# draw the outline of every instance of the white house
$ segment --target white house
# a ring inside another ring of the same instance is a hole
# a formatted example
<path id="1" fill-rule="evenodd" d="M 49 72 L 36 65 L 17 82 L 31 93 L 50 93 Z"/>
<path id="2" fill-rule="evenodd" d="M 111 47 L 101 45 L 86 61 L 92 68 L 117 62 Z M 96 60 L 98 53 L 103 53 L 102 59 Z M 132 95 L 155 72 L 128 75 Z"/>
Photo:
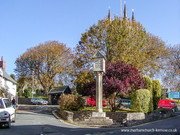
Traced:
<path id="1" fill-rule="evenodd" d="M 12 97 L 16 97 L 16 95 L 17 87 L 16 89 L 17 82 L 12 78 L 5 72 L 5 61 L 3 61 L 3 57 L 1 57 L 0 66 L 0 89 L 1 93 L 3 88 L 4 89 L 6 94 L 8 98 L 12 99 Z"/>

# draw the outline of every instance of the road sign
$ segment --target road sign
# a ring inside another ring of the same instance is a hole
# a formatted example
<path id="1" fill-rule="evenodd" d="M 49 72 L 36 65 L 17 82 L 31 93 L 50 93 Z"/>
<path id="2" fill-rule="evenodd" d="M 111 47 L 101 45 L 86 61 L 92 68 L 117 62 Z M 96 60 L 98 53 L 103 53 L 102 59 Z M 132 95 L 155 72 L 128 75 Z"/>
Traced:
<path id="1" fill-rule="evenodd" d="M 174 92 L 169 92 L 168 94 L 168 98 L 176 99 L 180 99 L 180 92 L 176 91 Z"/>
<path id="2" fill-rule="evenodd" d="M 36 94 L 36 92 L 32 92 L 32 94 Z"/>

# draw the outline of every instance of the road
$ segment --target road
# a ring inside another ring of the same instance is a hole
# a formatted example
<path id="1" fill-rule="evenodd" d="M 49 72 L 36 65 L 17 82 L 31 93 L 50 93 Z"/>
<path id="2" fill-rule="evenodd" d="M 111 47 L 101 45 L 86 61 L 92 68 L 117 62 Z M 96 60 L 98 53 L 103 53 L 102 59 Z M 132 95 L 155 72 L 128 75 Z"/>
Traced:
<path id="1" fill-rule="evenodd" d="M 18 111 L 16 117 L 16 122 L 12 123 L 12 127 L 10 129 L 2 128 L 0 130 L 0 135 L 121 135 L 142 135 L 146 134 L 151 135 L 155 135 L 153 134 L 161 135 L 165 134 L 170 135 L 180 135 L 180 115 L 169 119 L 158 121 L 151 123 L 145 124 L 140 126 L 124 128 L 107 129 L 91 128 L 84 128 L 78 127 L 74 125 L 64 123 L 55 118 L 51 113 L 39 111 Z"/>

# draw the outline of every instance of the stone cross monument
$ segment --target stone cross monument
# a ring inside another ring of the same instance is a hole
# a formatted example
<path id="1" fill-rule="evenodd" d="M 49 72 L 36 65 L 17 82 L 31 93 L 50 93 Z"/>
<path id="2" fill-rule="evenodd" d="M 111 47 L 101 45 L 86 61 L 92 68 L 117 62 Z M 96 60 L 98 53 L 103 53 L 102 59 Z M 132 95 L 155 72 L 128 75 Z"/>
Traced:
<path id="1" fill-rule="evenodd" d="M 103 55 L 98 51 L 93 57 L 94 61 L 93 66 L 94 71 L 96 75 L 96 112 L 100 112 L 98 113 L 93 113 L 99 116 L 101 116 L 105 117 L 105 114 L 103 113 L 102 96 L 103 95 L 102 90 L 102 80 L 103 74 L 105 71 L 105 59 Z"/>
<path id="2" fill-rule="evenodd" d="M 113 120 L 108 117 L 106 117 L 106 113 L 104 111 L 103 113 L 102 96 L 103 95 L 102 88 L 102 81 L 103 73 L 105 73 L 105 59 L 103 55 L 98 51 L 93 57 L 93 68 L 96 75 L 96 112 L 92 112 L 92 116 L 88 119 L 84 119 L 86 120 L 80 123 L 83 124 L 85 124 L 94 126 L 99 125 L 97 126 L 101 125 L 103 126 L 107 125 L 111 125 L 113 124 Z"/>

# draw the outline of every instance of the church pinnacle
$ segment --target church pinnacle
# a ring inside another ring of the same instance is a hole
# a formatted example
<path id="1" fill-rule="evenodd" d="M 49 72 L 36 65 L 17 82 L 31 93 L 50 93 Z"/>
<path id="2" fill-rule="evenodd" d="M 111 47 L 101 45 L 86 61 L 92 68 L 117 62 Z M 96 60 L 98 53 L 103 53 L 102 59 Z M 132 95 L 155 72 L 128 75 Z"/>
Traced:
<path id="1" fill-rule="evenodd" d="M 134 14 L 134 9 L 132 9 L 132 21 L 136 20 L 135 19 Z"/>
<path id="2" fill-rule="evenodd" d="M 110 8 L 109 6 L 108 18 L 108 19 L 111 23 L 111 15 Z"/>
<path id="3" fill-rule="evenodd" d="M 127 13 L 126 4 L 126 0 L 124 3 L 124 18 L 127 18 Z"/>

